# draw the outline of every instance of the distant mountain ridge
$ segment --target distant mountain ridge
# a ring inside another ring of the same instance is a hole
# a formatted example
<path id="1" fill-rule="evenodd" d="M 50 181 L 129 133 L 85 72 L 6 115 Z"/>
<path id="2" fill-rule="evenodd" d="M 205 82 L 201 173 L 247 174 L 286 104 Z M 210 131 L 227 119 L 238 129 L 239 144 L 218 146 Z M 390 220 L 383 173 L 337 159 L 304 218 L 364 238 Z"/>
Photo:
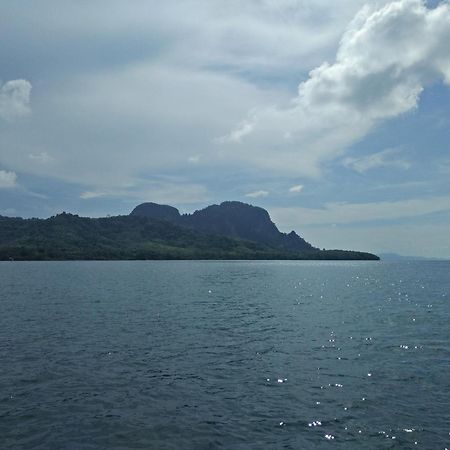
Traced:
<path id="1" fill-rule="evenodd" d="M 391 262 L 400 261 L 445 261 L 445 259 L 433 257 L 414 256 L 408 255 L 402 255 L 395 253 L 381 253 L 377 255 L 379 256 L 381 260 L 386 261 L 393 261 Z"/>
<path id="2" fill-rule="evenodd" d="M 212 205 L 191 214 L 181 215 L 177 209 L 171 206 L 149 202 L 141 204 L 134 208 L 130 215 L 168 221 L 174 224 L 207 233 L 217 234 L 233 238 L 248 240 L 286 251 L 300 252 L 305 251 L 318 250 L 293 231 L 289 234 L 280 232 L 272 221 L 268 212 L 263 208 L 236 201 L 227 201 L 217 205 Z"/>

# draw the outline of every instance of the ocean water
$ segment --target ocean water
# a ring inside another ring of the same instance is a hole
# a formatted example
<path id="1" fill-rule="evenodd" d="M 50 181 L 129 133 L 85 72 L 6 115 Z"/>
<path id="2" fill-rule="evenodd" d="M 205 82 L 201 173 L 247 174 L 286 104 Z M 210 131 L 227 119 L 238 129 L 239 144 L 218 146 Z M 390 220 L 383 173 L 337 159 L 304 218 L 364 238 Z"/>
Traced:
<path id="1" fill-rule="evenodd" d="M 0 449 L 359 449 L 450 449 L 450 262 L 198 262 L 0 262 Z"/>

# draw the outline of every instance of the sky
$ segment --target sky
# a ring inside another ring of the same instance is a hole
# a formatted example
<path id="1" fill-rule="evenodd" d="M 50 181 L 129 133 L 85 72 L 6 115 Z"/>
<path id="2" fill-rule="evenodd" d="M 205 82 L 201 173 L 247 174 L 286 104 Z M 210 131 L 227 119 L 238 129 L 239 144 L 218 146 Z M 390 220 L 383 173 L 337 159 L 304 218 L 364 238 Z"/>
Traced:
<path id="1" fill-rule="evenodd" d="M 450 259 L 450 5 L 449 1 L 395 0 L 187 0 L 133 0 L 45 0 L 35 3 L 1 0 L 0 15 L 0 216 L 48 217 L 63 211 L 94 217 L 129 213 L 137 204 L 147 201 L 170 204 L 187 213 L 224 200 L 238 200 L 266 208 L 281 231 L 294 230 L 315 246 Z"/>

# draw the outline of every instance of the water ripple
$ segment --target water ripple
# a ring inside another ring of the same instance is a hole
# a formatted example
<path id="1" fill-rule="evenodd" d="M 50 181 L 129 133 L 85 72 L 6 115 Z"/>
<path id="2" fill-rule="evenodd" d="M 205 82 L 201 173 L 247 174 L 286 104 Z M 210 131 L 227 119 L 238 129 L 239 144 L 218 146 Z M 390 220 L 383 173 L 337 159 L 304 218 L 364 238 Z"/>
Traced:
<path id="1" fill-rule="evenodd" d="M 130 262 L 0 263 L 1 300 L 0 305 L 0 448 L 10 449 L 150 449 L 268 449 L 329 448 L 348 449 L 399 448 L 450 449 L 450 344 L 449 263 L 287 262 Z"/>

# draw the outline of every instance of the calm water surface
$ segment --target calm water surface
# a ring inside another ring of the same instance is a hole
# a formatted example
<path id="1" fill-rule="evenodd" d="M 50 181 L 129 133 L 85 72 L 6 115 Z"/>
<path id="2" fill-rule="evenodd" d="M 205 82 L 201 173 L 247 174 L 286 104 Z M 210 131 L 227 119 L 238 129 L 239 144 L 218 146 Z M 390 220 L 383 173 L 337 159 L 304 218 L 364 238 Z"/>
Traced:
<path id="1" fill-rule="evenodd" d="M 0 449 L 321 449 L 443 449 L 450 448 L 450 262 L 385 263 L 381 262 L 38 262 L 34 263 L 0 263 Z"/>

